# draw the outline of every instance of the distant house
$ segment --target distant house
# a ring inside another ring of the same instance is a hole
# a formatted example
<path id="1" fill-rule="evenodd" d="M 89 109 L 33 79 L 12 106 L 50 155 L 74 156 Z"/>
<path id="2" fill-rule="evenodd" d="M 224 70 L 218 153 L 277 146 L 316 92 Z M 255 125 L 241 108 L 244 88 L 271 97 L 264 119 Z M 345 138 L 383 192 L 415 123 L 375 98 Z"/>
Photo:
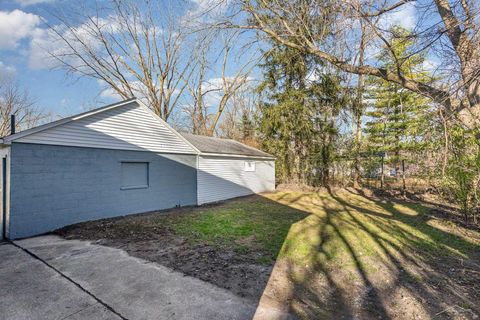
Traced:
<path id="1" fill-rule="evenodd" d="M 2 162 L 1 179 L 2 183 L 1 220 L 2 236 L 14 239 L 44 233 L 66 225 L 84 221 L 171 208 L 178 206 L 197 205 L 275 189 L 274 156 L 235 141 L 180 133 L 173 129 L 138 100 L 131 99 L 7 136 L 0 140 Z"/>

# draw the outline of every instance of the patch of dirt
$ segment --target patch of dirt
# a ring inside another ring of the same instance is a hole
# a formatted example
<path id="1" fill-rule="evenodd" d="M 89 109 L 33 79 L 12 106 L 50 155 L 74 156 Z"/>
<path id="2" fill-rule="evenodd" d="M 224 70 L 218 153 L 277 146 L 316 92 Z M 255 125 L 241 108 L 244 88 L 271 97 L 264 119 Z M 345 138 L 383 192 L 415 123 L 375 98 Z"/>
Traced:
<path id="1" fill-rule="evenodd" d="M 284 184 L 279 184 L 276 188 L 277 191 L 285 191 L 292 192 L 290 191 L 301 192 L 316 192 L 322 190 L 323 188 L 318 187 L 314 187 L 302 184 L 288 183 L 282 183 Z"/>
<path id="2" fill-rule="evenodd" d="M 294 314 L 303 319 L 443 319 L 480 319 L 478 302 L 480 298 L 478 287 L 480 280 L 479 265 L 471 261 L 463 261 L 459 259 L 437 259 L 421 265 L 412 265 L 409 261 L 399 258 L 397 266 L 390 267 L 397 271 L 393 273 L 377 259 L 370 259 L 368 266 L 379 270 L 368 275 L 352 275 L 352 269 L 347 267 L 331 269 L 320 266 L 303 266 L 293 265 L 287 260 L 278 260 L 259 304 L 260 310 L 269 309 L 279 311 L 285 315 Z M 260 319 L 269 319 L 268 316 Z"/>
<path id="3" fill-rule="evenodd" d="M 60 229 L 54 232 L 67 239 L 75 239 L 88 240 L 97 244 L 109 246 L 124 250 L 132 256 L 160 264 L 181 272 L 189 276 L 195 277 L 231 291 L 239 296 L 258 301 L 266 285 L 272 269 L 273 263 L 264 264 L 257 261 L 263 256 L 254 250 L 243 250 L 239 252 L 238 247 L 220 246 L 215 246 L 204 243 L 193 243 L 187 238 L 176 235 L 171 229 L 161 224 L 161 219 L 174 219 L 178 216 L 196 210 L 191 208 L 172 209 L 169 213 L 151 213 L 82 223 Z M 238 241 L 240 245 L 254 247 L 254 238 L 248 237 Z M 156 223 L 148 223 L 152 218 Z"/>

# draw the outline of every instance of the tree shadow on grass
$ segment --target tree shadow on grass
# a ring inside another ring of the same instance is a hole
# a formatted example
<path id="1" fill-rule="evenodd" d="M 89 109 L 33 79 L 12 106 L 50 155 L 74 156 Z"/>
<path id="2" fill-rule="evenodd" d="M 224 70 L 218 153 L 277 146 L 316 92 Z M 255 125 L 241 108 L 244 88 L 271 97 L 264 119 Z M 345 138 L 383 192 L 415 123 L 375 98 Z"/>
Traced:
<path id="1" fill-rule="evenodd" d="M 478 245 L 430 225 L 424 208 L 418 205 L 378 200 L 365 195 L 344 192 L 336 193 L 329 190 L 328 194 L 310 194 L 310 203 L 303 201 L 288 204 L 311 214 L 305 219 L 292 225 L 278 258 L 257 310 L 256 319 L 273 319 L 287 316 L 309 319 L 366 319 L 395 319 L 434 318 L 438 319 L 463 318 L 474 318 L 480 311 L 476 303 L 480 297 L 475 285 L 480 283 L 480 269 L 474 252 L 480 249 Z M 280 201 L 285 202 L 285 196 Z"/>
<path id="2" fill-rule="evenodd" d="M 413 192 L 406 191 L 406 201 L 410 201 L 420 203 L 429 208 L 429 215 L 434 216 L 440 219 L 454 220 L 456 224 L 460 225 L 464 228 L 476 231 L 480 230 L 479 225 L 477 225 L 471 221 L 465 221 L 465 217 L 458 208 L 449 204 L 431 200 L 421 196 Z M 355 192 L 360 194 L 372 200 L 372 196 L 378 199 L 378 198 L 400 200 L 398 198 L 401 193 L 399 190 L 395 196 L 395 192 L 391 192 L 387 190 L 375 189 L 369 190 L 373 195 L 367 195 L 363 189 L 355 189 Z"/>

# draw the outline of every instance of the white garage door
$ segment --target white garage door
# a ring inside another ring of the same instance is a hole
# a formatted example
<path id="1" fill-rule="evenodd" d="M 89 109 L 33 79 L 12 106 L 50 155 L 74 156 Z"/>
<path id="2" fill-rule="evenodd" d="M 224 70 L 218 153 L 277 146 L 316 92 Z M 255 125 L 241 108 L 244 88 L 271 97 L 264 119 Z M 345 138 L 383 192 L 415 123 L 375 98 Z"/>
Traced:
<path id="1" fill-rule="evenodd" d="M 260 192 L 271 191 L 275 190 L 275 169 L 273 160 L 258 160 L 238 158 L 210 157 L 201 156 L 199 159 L 199 168 L 197 176 L 197 184 L 198 204 L 213 202 Z"/>

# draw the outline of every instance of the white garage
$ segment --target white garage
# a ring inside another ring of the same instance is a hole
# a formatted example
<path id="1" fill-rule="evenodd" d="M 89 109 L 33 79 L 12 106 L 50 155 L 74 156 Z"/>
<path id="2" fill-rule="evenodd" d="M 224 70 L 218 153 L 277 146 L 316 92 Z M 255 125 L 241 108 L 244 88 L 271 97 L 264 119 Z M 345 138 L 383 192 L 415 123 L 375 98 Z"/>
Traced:
<path id="1" fill-rule="evenodd" d="M 229 139 L 224 139 L 188 134 L 182 134 L 199 152 L 197 167 L 197 205 L 251 194 L 275 190 L 275 158 L 269 154 Z"/>

